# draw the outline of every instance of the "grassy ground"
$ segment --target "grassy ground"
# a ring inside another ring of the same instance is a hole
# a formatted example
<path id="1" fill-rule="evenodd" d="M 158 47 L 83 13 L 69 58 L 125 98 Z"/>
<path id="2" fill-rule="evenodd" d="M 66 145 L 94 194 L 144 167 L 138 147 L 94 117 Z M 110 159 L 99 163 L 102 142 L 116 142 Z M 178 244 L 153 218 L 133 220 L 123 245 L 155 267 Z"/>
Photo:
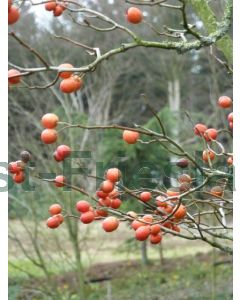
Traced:
<path id="1" fill-rule="evenodd" d="M 82 239 L 81 245 L 83 263 L 87 271 L 88 278 L 98 282 L 86 284 L 91 300 L 142 300 L 173 300 L 177 300 L 232 299 L 232 268 L 231 263 L 224 263 L 213 267 L 212 252 L 211 248 L 203 242 L 197 241 L 189 241 L 169 236 L 164 237 L 163 245 L 164 263 L 160 263 L 159 252 L 159 246 L 149 246 L 148 251 L 151 263 L 147 266 L 142 265 L 140 259 L 140 243 L 129 241 L 129 229 L 123 225 L 118 231 L 108 235 L 98 228 L 100 224 L 94 224 L 90 228 L 81 224 L 79 229 Z M 76 294 L 74 283 L 76 275 L 73 270 L 74 266 L 72 247 L 67 236 L 67 232 L 64 226 L 58 231 L 48 230 L 42 223 L 38 242 L 48 268 L 52 273 L 56 288 L 61 292 L 61 300 L 80 300 Z M 22 252 L 18 244 L 11 240 L 9 244 L 9 296 L 10 300 L 20 299 L 24 300 L 31 299 L 54 300 L 40 292 L 42 284 L 47 282 L 44 275 Z M 21 240 L 29 255 L 34 258 L 34 249 L 27 233 L 18 221 L 10 221 L 10 226 Z M 220 255 L 217 251 L 215 261 L 220 262 L 229 260 L 229 257 Z M 111 278 L 111 280 L 103 281 L 96 281 L 103 278 Z M 27 222 L 28 228 L 32 228 L 33 224 Z M 33 275 L 27 275 L 25 271 Z"/>

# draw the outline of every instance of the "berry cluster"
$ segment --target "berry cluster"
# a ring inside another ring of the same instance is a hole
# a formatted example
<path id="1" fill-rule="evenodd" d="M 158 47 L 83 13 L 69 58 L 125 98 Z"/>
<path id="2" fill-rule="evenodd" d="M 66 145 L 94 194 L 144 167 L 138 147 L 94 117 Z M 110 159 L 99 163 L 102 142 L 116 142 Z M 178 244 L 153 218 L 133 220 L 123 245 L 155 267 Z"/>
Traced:
<path id="1" fill-rule="evenodd" d="M 13 181 L 18 184 L 23 183 L 25 179 L 25 175 L 24 171 L 26 164 L 30 161 L 31 157 L 30 153 L 27 151 L 22 151 L 20 154 L 20 160 L 14 162 L 10 162 L 8 168 L 8 169 L 11 174 L 13 174 Z"/>
<path id="2" fill-rule="evenodd" d="M 63 215 L 61 214 L 62 210 L 62 207 L 58 204 L 54 204 L 49 207 L 49 213 L 51 216 L 47 221 L 47 226 L 52 229 L 54 229 L 58 227 L 63 223 L 64 219 Z"/>
<path id="3" fill-rule="evenodd" d="M 69 71 L 62 71 L 64 72 L 59 71 L 59 77 L 63 79 L 60 84 L 60 91 L 64 93 L 70 93 L 75 92 L 80 89 L 82 89 L 81 88 L 83 84 L 82 78 L 77 75 L 74 75 L 73 72 Z M 62 64 L 59 66 L 59 70 L 68 68 L 70 69 L 74 67 L 70 64 L 66 63 L 67 64 Z"/>
<path id="4" fill-rule="evenodd" d="M 199 136 L 204 138 L 207 143 L 214 141 L 216 141 L 218 136 L 218 132 L 219 131 L 214 128 L 207 128 L 206 124 L 199 123 L 194 126 L 194 131 L 195 135 Z M 220 108 L 227 109 L 232 107 L 232 103 L 233 103 L 231 98 L 227 96 L 221 96 L 218 100 L 217 104 Z M 203 151 L 202 158 L 204 162 L 208 163 L 210 161 L 208 160 L 213 161 L 215 158 L 215 153 L 208 149 Z M 230 129 L 233 129 L 233 112 L 230 112 L 227 117 Z M 230 166 L 232 158 L 229 157 L 227 161 Z"/>
<path id="5" fill-rule="evenodd" d="M 47 11 L 51 11 L 53 12 L 53 16 L 57 17 L 61 16 L 64 11 L 66 8 L 67 3 L 64 1 L 58 1 L 55 0 L 51 1 L 47 3 L 45 3 L 45 8 Z"/>

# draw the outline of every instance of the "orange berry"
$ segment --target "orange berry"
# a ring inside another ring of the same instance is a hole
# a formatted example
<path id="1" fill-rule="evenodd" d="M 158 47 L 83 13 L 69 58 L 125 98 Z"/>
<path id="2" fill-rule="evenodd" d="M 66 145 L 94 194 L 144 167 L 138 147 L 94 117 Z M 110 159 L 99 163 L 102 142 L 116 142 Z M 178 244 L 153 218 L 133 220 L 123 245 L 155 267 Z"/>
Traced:
<path id="1" fill-rule="evenodd" d="M 107 217 L 102 223 L 102 228 L 107 232 L 111 232 L 117 229 L 119 225 L 119 221 L 116 217 L 110 216 L 111 217 Z"/>
<path id="2" fill-rule="evenodd" d="M 9 69 L 11 70 L 8 70 L 8 80 L 9 84 L 16 84 L 20 83 L 21 79 L 20 73 L 21 74 L 18 70 L 13 69 Z M 12 76 L 18 76 L 16 77 L 10 77 Z"/>
<path id="3" fill-rule="evenodd" d="M 50 206 L 48 211 L 50 211 L 48 212 L 52 215 L 56 215 L 61 213 L 62 212 L 62 208 L 61 205 L 57 204 L 54 204 Z"/>
<path id="4" fill-rule="evenodd" d="M 174 218 L 179 219 L 183 219 L 186 215 L 187 211 L 185 206 L 181 204 L 180 204 L 179 208 L 177 210 L 174 214 Z"/>
<path id="5" fill-rule="evenodd" d="M 151 233 L 150 240 L 151 244 L 159 244 L 160 243 L 162 239 L 162 235 L 160 234 L 152 235 Z"/>
<path id="6" fill-rule="evenodd" d="M 176 196 L 180 195 L 179 189 L 175 188 L 171 188 L 166 191 L 166 192 L 169 197 Z"/>
<path id="7" fill-rule="evenodd" d="M 43 142 L 43 143 L 47 144 L 51 144 L 55 142 L 56 142 L 58 136 L 57 135 L 57 131 L 54 129 L 46 129 L 42 131 L 41 135 L 41 139 Z"/>
<path id="8" fill-rule="evenodd" d="M 21 171 L 13 175 L 13 179 L 15 183 L 20 184 L 23 182 L 24 182 L 25 178 L 25 175 L 23 171 Z"/>
<path id="9" fill-rule="evenodd" d="M 11 25 L 17 22 L 20 16 L 20 14 L 18 8 L 16 6 L 12 5 L 9 9 L 8 16 L 8 25 Z"/>
<path id="10" fill-rule="evenodd" d="M 65 79 L 64 78 L 60 84 L 60 90 L 64 93 L 71 93 L 76 91 L 81 88 L 82 84 L 82 79 L 80 77 L 76 76 L 72 76 L 70 77 Z"/>
<path id="11" fill-rule="evenodd" d="M 165 197 L 161 196 L 158 196 L 156 199 L 156 203 L 158 207 L 166 207 L 168 205 Z"/>
<path id="12" fill-rule="evenodd" d="M 211 141 L 212 140 L 216 140 L 218 135 L 218 131 L 217 130 L 213 128 L 210 128 L 206 130 L 204 134 L 204 137 L 207 142 Z"/>
<path id="13" fill-rule="evenodd" d="M 47 226 L 52 229 L 56 229 L 55 228 L 59 227 L 60 223 L 60 221 L 59 217 L 55 216 L 48 218 L 47 222 Z"/>
<path id="14" fill-rule="evenodd" d="M 139 138 L 140 136 L 141 135 L 137 132 L 136 131 L 124 130 L 123 133 L 123 139 L 126 143 L 131 144 L 135 144 Z"/>
<path id="15" fill-rule="evenodd" d="M 139 9 L 135 7 L 132 7 L 128 9 L 126 15 L 127 20 L 131 23 L 136 24 L 140 23 L 142 21 L 143 17 L 142 11 Z"/>
<path id="16" fill-rule="evenodd" d="M 218 106 L 225 109 L 226 108 L 230 108 L 232 105 L 232 99 L 230 97 L 226 96 L 221 96 L 218 100 Z"/>
<path id="17" fill-rule="evenodd" d="M 105 193 L 109 193 L 113 191 L 114 187 L 114 183 L 110 182 L 112 181 L 106 180 L 105 181 L 104 180 L 100 186 L 100 189 Z"/>
<path id="18" fill-rule="evenodd" d="M 58 176 L 57 175 L 55 179 L 54 183 L 55 181 L 55 186 L 58 187 L 63 187 L 65 184 L 65 180 L 66 180 L 64 176 L 63 175 L 59 175 Z"/>
<path id="19" fill-rule="evenodd" d="M 205 132 L 207 130 L 207 126 L 201 123 L 199 123 L 195 125 L 194 130 L 195 135 L 202 136 Z"/>
<path id="20" fill-rule="evenodd" d="M 107 170 L 105 176 L 105 178 L 111 181 L 111 182 L 115 182 L 119 181 L 120 177 L 121 177 L 121 173 L 119 169 L 115 168 L 111 168 Z"/>
<path id="21" fill-rule="evenodd" d="M 45 10 L 50 11 L 56 10 L 55 9 L 57 5 L 55 1 L 53 1 L 51 2 L 45 3 Z"/>
<path id="22" fill-rule="evenodd" d="M 173 209 L 173 206 L 169 204 L 167 204 L 167 206 L 162 209 L 167 213 L 165 214 L 169 214 L 172 213 Z"/>
<path id="23" fill-rule="evenodd" d="M 89 211 L 90 207 L 91 207 L 89 203 L 90 202 L 88 202 L 84 200 L 80 200 L 82 201 L 78 201 L 76 204 L 76 210 L 82 213 Z"/>
<path id="24" fill-rule="evenodd" d="M 82 213 L 82 214 L 80 218 L 81 222 L 85 224 L 89 224 L 89 223 L 93 222 L 94 218 L 95 220 L 95 215 L 93 211 L 89 211 Z"/>
<path id="25" fill-rule="evenodd" d="M 202 159 L 206 162 L 208 162 L 208 159 L 213 160 L 214 160 L 215 156 L 214 152 L 213 152 L 209 150 L 204 150 L 202 155 Z"/>
<path id="26" fill-rule="evenodd" d="M 147 192 L 142 192 L 140 195 L 140 197 L 141 201 L 146 202 L 150 201 L 152 196 L 151 193 L 146 191 Z"/>
<path id="27" fill-rule="evenodd" d="M 143 241 L 147 239 L 150 234 L 150 226 L 142 226 L 138 228 L 137 228 L 135 232 L 135 238 L 140 241 Z"/>
<path id="28" fill-rule="evenodd" d="M 151 225 L 150 229 L 151 235 L 157 235 L 161 230 L 161 226 L 158 224 L 153 224 L 155 225 Z"/>
<path id="29" fill-rule="evenodd" d="M 44 128 L 51 129 L 55 128 L 58 124 L 59 120 L 58 116 L 52 113 L 48 113 L 44 115 L 41 120 L 41 123 Z"/>
<path id="30" fill-rule="evenodd" d="M 59 77 L 65 79 L 71 77 L 71 76 L 73 72 L 69 71 L 65 71 L 61 72 L 60 70 L 63 69 L 67 69 L 69 68 L 70 69 L 74 67 L 70 64 L 68 63 L 63 64 L 59 65 L 58 69 L 59 67 L 60 71 L 59 69 Z"/>

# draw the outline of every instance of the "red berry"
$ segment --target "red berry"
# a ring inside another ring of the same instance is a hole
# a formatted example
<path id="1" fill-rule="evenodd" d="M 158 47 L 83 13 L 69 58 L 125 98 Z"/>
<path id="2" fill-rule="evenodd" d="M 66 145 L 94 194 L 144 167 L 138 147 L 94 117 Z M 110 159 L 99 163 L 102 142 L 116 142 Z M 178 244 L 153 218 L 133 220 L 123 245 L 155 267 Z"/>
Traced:
<path id="1" fill-rule="evenodd" d="M 49 2 L 45 4 L 45 9 L 48 11 L 53 11 L 56 7 L 57 5 L 55 1 L 51 1 L 53 2 Z"/>
<path id="2" fill-rule="evenodd" d="M 150 234 L 150 226 L 143 226 L 139 227 L 137 230 L 136 228 L 135 234 L 135 238 L 140 241 L 143 241 L 147 239 Z"/>
<path id="3" fill-rule="evenodd" d="M 233 129 L 233 122 L 229 122 L 229 125 L 230 129 Z"/>
<path id="4" fill-rule="evenodd" d="M 55 182 L 55 186 L 58 187 L 63 187 L 65 184 L 64 185 L 65 181 L 65 177 L 62 175 L 58 175 L 57 177 L 56 175 Z"/>
<path id="5" fill-rule="evenodd" d="M 48 218 L 47 222 L 47 226 L 52 229 L 56 229 L 55 228 L 59 227 L 60 223 L 60 221 L 59 217 L 55 216 Z"/>
<path id="6" fill-rule="evenodd" d="M 218 131 L 217 130 L 213 128 L 210 128 L 206 130 L 204 134 L 204 136 L 205 140 L 209 142 L 209 141 L 213 140 L 217 140 L 216 139 L 218 135 Z"/>
<path id="7" fill-rule="evenodd" d="M 58 116 L 52 113 L 48 113 L 44 115 L 41 120 L 41 123 L 44 128 L 51 129 L 55 128 L 58 124 L 59 120 Z"/>
<path id="8" fill-rule="evenodd" d="M 95 215 L 93 211 L 89 211 L 82 213 L 82 214 L 80 218 L 81 222 L 85 224 L 89 224 L 89 223 L 93 222 L 94 218 L 95 220 Z"/>
<path id="9" fill-rule="evenodd" d="M 205 132 L 207 130 L 207 126 L 203 124 L 199 123 L 195 125 L 194 130 L 195 135 L 202 136 Z"/>
<path id="10" fill-rule="evenodd" d="M 44 129 L 41 134 L 41 139 L 43 142 L 43 143 L 47 144 L 51 144 L 55 142 L 56 142 L 58 135 L 57 136 L 57 131 L 54 129 Z"/>
<path id="11" fill-rule="evenodd" d="M 135 230 L 136 230 L 140 227 L 143 226 L 147 225 L 146 224 L 140 221 L 136 220 L 134 220 L 131 225 L 131 227 Z"/>
<path id="12" fill-rule="evenodd" d="M 228 114 L 228 122 L 233 122 L 233 112 L 232 112 Z"/>
<path id="13" fill-rule="evenodd" d="M 69 146 L 65 145 L 62 145 L 58 146 L 56 150 L 58 157 L 61 157 L 59 158 L 64 159 L 68 157 L 69 155 L 70 157 L 71 152 L 71 148 Z"/>
<path id="14" fill-rule="evenodd" d="M 119 220 L 115 217 L 109 216 L 111 217 L 107 217 L 102 223 L 102 228 L 107 232 L 111 232 L 117 229 L 119 225 Z"/>
<path id="15" fill-rule="evenodd" d="M 11 25 L 17 22 L 20 16 L 20 15 L 19 11 L 17 7 L 12 5 L 9 9 L 8 16 L 8 25 Z"/>
<path id="16" fill-rule="evenodd" d="M 135 7 L 132 7 L 128 9 L 126 15 L 127 20 L 131 23 L 136 24 L 140 23 L 142 21 L 143 17 L 142 11 L 139 9 Z"/>
<path id="17" fill-rule="evenodd" d="M 142 220 L 146 221 L 144 222 L 152 223 L 153 221 L 153 216 L 149 214 L 145 215 L 142 217 Z"/>
<path id="18" fill-rule="evenodd" d="M 104 180 L 100 186 L 100 189 L 105 193 L 111 193 L 109 192 L 113 191 L 114 187 L 114 183 L 110 182 L 112 181 L 106 180 L 105 181 Z"/>
<path id="19" fill-rule="evenodd" d="M 110 207 L 111 205 L 111 199 L 108 197 L 104 198 L 100 198 L 98 201 L 98 203 L 101 207 L 102 206 Z"/>
<path id="20" fill-rule="evenodd" d="M 180 231 L 180 227 L 176 225 L 173 224 L 172 226 L 172 230 L 173 230 L 179 233 Z"/>
<path id="21" fill-rule="evenodd" d="M 15 161 L 17 162 L 13 162 L 9 163 L 8 168 L 9 172 L 13 174 L 15 174 L 21 172 L 23 169 L 22 162 L 20 161 Z"/>
<path id="22" fill-rule="evenodd" d="M 71 76 L 73 72 L 69 71 L 65 71 L 61 72 L 59 70 L 59 77 L 63 78 L 64 79 L 71 77 Z M 70 69 L 74 67 L 70 64 L 68 63 L 66 63 L 64 64 L 59 65 L 59 69 L 61 70 L 62 69 Z"/>
<path id="23" fill-rule="evenodd" d="M 52 215 L 56 215 L 61 213 L 62 212 L 62 208 L 61 205 L 57 204 L 54 204 L 50 206 L 48 211 L 50 211 L 48 212 Z"/>
<path id="24" fill-rule="evenodd" d="M 13 179 L 15 183 L 19 184 L 23 182 L 24 182 L 25 178 L 25 175 L 23 171 L 21 171 L 13 175 Z"/>
<path id="25" fill-rule="evenodd" d="M 97 216 L 103 217 L 107 217 L 108 215 L 108 211 L 103 209 L 97 209 L 95 212 Z"/>
<path id="26" fill-rule="evenodd" d="M 117 199 L 112 199 L 111 202 L 111 206 L 113 209 L 117 209 L 121 206 L 122 202 L 120 199 L 116 198 Z"/>
<path id="27" fill-rule="evenodd" d="M 105 177 L 106 179 L 112 181 L 110 182 L 115 182 L 119 181 L 120 177 L 121 177 L 121 173 L 119 169 L 115 168 L 112 168 L 108 169 L 105 175 Z"/>
<path id="28" fill-rule="evenodd" d="M 20 73 L 21 74 L 18 70 L 13 69 L 9 69 L 11 70 L 8 70 L 8 80 L 9 84 L 16 84 L 20 83 L 21 79 Z M 14 77 L 11 76 L 16 76 Z"/>
<path id="29" fill-rule="evenodd" d="M 142 192 L 140 195 L 140 199 L 145 202 L 146 202 L 150 201 L 152 196 L 150 192 Z"/>
<path id="30" fill-rule="evenodd" d="M 157 235 L 152 235 L 150 236 L 150 240 L 151 244 L 159 244 L 160 243 L 162 239 L 162 235 L 160 234 L 155 234 Z"/>
<path id="31" fill-rule="evenodd" d="M 99 190 L 97 191 L 96 192 L 96 196 L 99 198 L 106 198 L 108 195 L 108 193 L 104 193 L 103 191 Z"/>
<path id="32" fill-rule="evenodd" d="M 80 200 L 82 201 L 78 201 L 76 204 L 76 210 L 82 213 L 84 213 L 88 211 L 89 211 L 90 207 L 90 206 L 89 202 L 88 202 L 84 200 Z"/>
<path id="33" fill-rule="evenodd" d="M 63 215 L 62 214 L 58 214 L 54 216 L 57 217 L 61 225 L 63 223 L 64 219 Z"/>
<path id="34" fill-rule="evenodd" d="M 131 144 L 135 144 L 139 138 L 140 136 L 141 135 L 137 132 L 136 131 L 124 130 L 123 133 L 123 139 L 126 143 Z"/>
<path id="35" fill-rule="evenodd" d="M 53 15 L 56 17 L 61 16 L 64 10 L 60 5 L 57 5 L 53 11 Z"/>
<path id="36" fill-rule="evenodd" d="M 188 174 L 181 174 L 178 178 L 179 183 L 191 183 L 192 181 L 191 175 L 190 177 Z M 178 192 L 177 196 L 179 194 Z"/>
<path id="37" fill-rule="evenodd" d="M 218 106 L 222 108 L 230 108 L 232 105 L 232 99 L 230 97 L 226 96 L 221 96 L 218 100 Z"/>
<path id="38" fill-rule="evenodd" d="M 57 152 L 56 150 L 53 154 L 54 159 L 58 162 L 62 161 L 63 159 L 64 158 L 60 157 L 58 153 Z"/>
<path id="39" fill-rule="evenodd" d="M 155 235 L 158 234 L 161 230 L 161 226 L 158 224 L 153 224 L 155 225 L 151 225 L 150 229 L 151 235 Z"/>
<path id="40" fill-rule="evenodd" d="M 76 91 L 82 87 L 82 83 L 83 83 L 81 78 L 77 76 L 72 76 L 66 79 L 63 79 L 61 83 L 60 84 L 60 90 L 64 93 L 71 93 Z"/>

